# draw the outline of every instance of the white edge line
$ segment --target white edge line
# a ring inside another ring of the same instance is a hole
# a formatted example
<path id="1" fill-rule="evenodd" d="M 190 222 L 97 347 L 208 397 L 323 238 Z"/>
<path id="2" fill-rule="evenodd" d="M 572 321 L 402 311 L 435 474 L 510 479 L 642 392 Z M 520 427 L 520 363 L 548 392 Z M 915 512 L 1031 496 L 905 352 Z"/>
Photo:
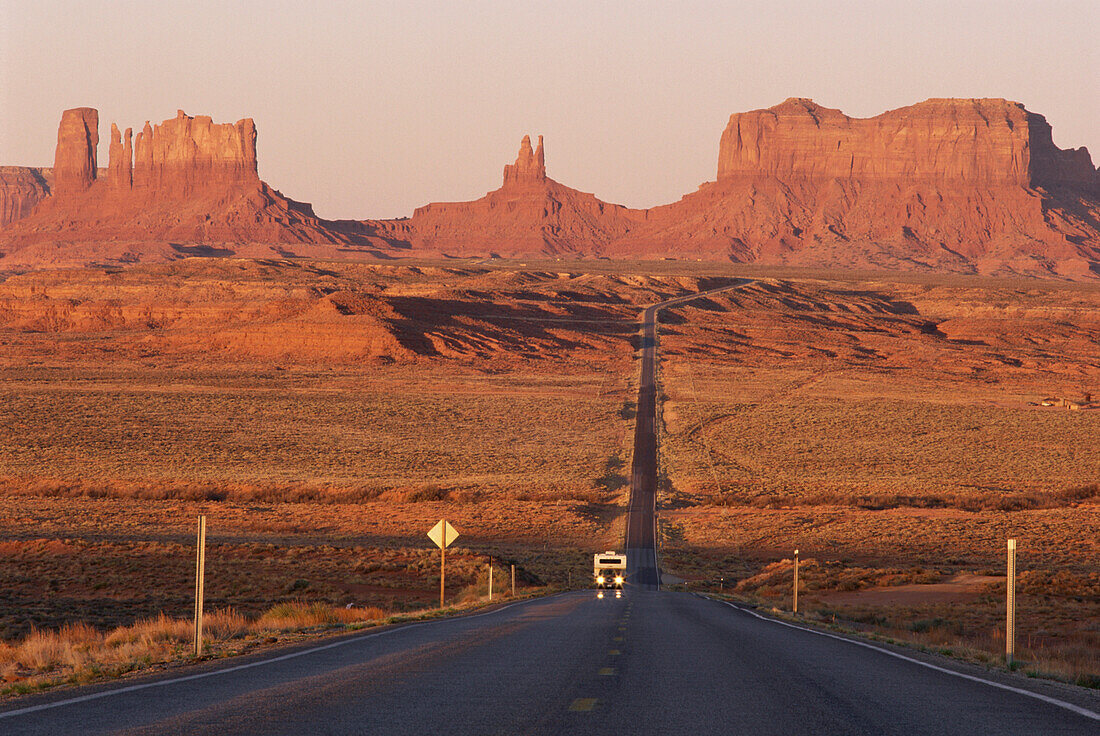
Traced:
<path id="1" fill-rule="evenodd" d="M 322 651 L 362 642 L 366 640 L 425 625 L 469 620 L 475 618 L 500 613 L 512 607 L 547 599 L 561 594 L 557 594 L 512 603 L 493 610 L 462 616 L 454 616 L 426 621 L 411 622 L 381 631 L 358 636 L 353 635 L 339 641 L 262 660 L 175 678 L 111 689 L 76 697 L 4 712 L 0 712 L 0 719 L 16 716 L 141 690 L 211 677 L 262 666 L 288 660 Z"/>
<path id="2" fill-rule="evenodd" d="M 1100 721 L 1100 714 L 1065 701 L 1035 692 L 960 672 L 917 659 L 867 642 L 845 637 L 765 616 L 727 601 L 701 596 L 726 605 L 740 612 L 748 614 L 761 620 L 844 642 L 869 649 L 943 673 L 1036 699 L 1062 708 L 1091 719 Z"/>

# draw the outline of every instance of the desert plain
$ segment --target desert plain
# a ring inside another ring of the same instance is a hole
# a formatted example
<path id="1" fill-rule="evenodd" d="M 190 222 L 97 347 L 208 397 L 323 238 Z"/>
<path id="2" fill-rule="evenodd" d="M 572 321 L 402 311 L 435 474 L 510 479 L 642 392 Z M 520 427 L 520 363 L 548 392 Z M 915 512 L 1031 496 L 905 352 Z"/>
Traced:
<path id="1" fill-rule="evenodd" d="M 465 259 L 362 263 L 299 259 L 188 258 L 171 263 L 10 273 L 0 284 L 0 638 L 0 673 L 8 692 L 156 666 L 186 652 L 192 601 L 195 518 L 208 516 L 207 597 L 214 651 L 224 653 L 325 629 L 326 625 L 429 609 L 438 593 L 438 555 L 424 533 L 444 516 L 463 534 L 448 556 L 448 600 L 457 604 L 484 600 L 491 557 L 500 595 L 515 564 L 519 592 L 587 586 L 592 552 L 620 546 L 629 487 L 640 311 L 648 304 L 749 278 L 747 286 L 662 313 L 659 358 L 660 549 L 667 583 L 778 610 L 789 609 L 792 550 L 801 550 L 802 616 L 820 622 L 991 663 L 1003 652 L 1005 539 L 1019 540 L 1019 660 L 1030 671 L 1095 686 L 1100 679 L 1100 575 L 1096 567 L 1100 521 L 1100 287 L 1096 283 L 953 275 L 819 270 L 715 263 Z M 80 652 L 94 641 L 133 641 L 143 636 L 168 642 L 102 667 Z M 69 631 L 69 647 L 43 648 L 42 633 Z M 299 626 L 270 622 L 304 610 L 316 613 Z"/>
<path id="2" fill-rule="evenodd" d="M 190 662 L 196 517 L 207 517 L 207 657 L 410 616 L 437 616 L 438 556 L 425 532 L 444 517 L 462 534 L 448 557 L 447 606 L 481 606 L 493 576 L 497 595 L 528 595 L 589 584 L 591 555 L 623 544 L 641 369 L 640 319 L 647 305 L 737 285 L 660 312 L 657 387 L 658 532 L 665 585 L 727 597 L 780 614 L 793 607 L 794 550 L 800 550 L 801 619 L 997 665 L 1004 660 L 1005 542 L 1019 542 L 1017 669 L 1091 686 L 1100 685 L 1100 516 L 1100 177 L 1086 148 L 1059 148 L 1046 118 L 1011 100 L 936 98 L 861 119 L 798 97 L 769 108 L 731 114 L 718 142 L 716 177 L 676 201 L 639 210 L 611 203 L 550 178 L 545 138 L 524 136 L 497 189 L 465 202 L 430 202 L 397 219 L 327 220 L 259 177 L 256 122 L 177 114 L 156 125 L 103 127 L 107 167 L 101 167 L 99 110 L 85 106 L 62 111 L 53 166 L 0 168 L 0 672 L 6 694 Z"/>

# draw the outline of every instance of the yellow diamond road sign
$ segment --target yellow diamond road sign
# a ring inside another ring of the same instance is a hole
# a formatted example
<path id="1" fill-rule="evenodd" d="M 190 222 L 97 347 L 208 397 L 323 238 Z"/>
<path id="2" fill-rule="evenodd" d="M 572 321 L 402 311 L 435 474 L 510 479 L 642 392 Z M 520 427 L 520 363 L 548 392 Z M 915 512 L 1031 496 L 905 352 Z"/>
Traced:
<path id="1" fill-rule="evenodd" d="M 429 538 L 439 547 L 449 546 L 460 535 L 446 520 L 440 520 L 428 533 Z M 443 540 L 444 528 L 446 535 L 446 545 L 443 544 Z"/>

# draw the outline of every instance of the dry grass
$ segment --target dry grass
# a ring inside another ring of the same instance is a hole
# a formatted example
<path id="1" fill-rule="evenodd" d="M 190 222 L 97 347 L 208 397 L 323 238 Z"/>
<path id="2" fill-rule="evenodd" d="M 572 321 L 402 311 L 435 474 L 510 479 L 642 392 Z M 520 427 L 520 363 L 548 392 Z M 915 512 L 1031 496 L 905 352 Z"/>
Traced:
<path id="1" fill-rule="evenodd" d="M 160 615 L 105 632 L 86 624 L 65 625 L 59 630 L 34 630 L 16 642 L 0 642 L 0 695 L 19 695 L 63 684 L 81 684 L 134 672 L 159 669 L 194 660 L 193 621 Z M 245 616 L 231 608 L 217 610 L 204 616 L 203 659 L 236 655 L 282 642 L 295 642 L 321 634 L 345 633 L 367 626 L 430 618 L 483 605 L 487 602 L 485 595 L 478 595 L 476 584 L 463 592 L 461 601 L 445 610 L 425 608 L 396 615 L 372 606 L 334 607 L 315 602 L 295 601 L 275 605 L 256 617 Z M 496 588 L 494 600 L 509 598 L 509 594 L 502 585 Z M 527 589 L 523 595 L 539 594 L 539 590 Z"/>
<path id="2" fill-rule="evenodd" d="M 55 631 L 34 630 L 17 642 L 0 645 L 0 676 L 6 684 L 0 694 L 19 694 L 63 683 L 82 683 L 193 657 L 193 621 L 160 615 L 105 632 L 86 624 L 68 624 Z M 204 616 L 204 648 L 208 656 L 224 656 L 274 642 L 271 635 L 314 630 L 321 628 L 333 629 L 382 621 L 389 615 L 380 608 L 335 608 L 317 603 L 293 602 L 274 606 L 257 618 L 251 619 L 231 609 L 219 610 Z"/>
<path id="3" fill-rule="evenodd" d="M 1096 497 L 1100 450 L 1089 438 L 1100 436 L 1100 412 L 1043 412 L 1028 409 L 1023 401 L 1016 406 L 949 405 L 919 394 L 907 401 L 826 395 L 833 386 L 823 379 L 812 390 L 761 403 L 744 402 L 702 405 L 674 400 L 667 405 L 666 423 L 670 430 L 670 468 L 685 493 L 702 496 L 711 504 L 792 505 L 850 504 L 870 508 L 898 506 L 1007 510 L 1066 505 Z M 872 395 L 887 380 L 869 377 L 862 389 Z"/>
<path id="4" fill-rule="evenodd" d="M 281 631 L 306 629 L 314 627 L 356 623 L 366 621 L 372 621 L 385 617 L 386 613 L 377 607 L 363 608 L 334 608 L 321 604 L 296 601 L 278 605 L 265 612 L 255 623 L 254 630 L 265 631 Z"/>
<path id="5" fill-rule="evenodd" d="M 80 497 L 181 498 L 186 500 L 319 501 L 362 501 L 390 492 L 398 500 L 434 500 L 424 494 L 469 488 L 559 495 L 592 489 L 607 460 L 609 448 L 617 447 L 626 428 L 616 413 L 622 399 L 602 396 L 608 380 L 598 375 L 571 379 L 516 376 L 488 381 L 475 376 L 424 375 L 417 380 L 383 382 L 376 377 L 357 386 L 305 388 L 288 381 L 279 392 L 218 388 L 216 374 L 202 383 L 176 374 L 145 386 L 77 388 L 58 383 L 42 390 L 13 382 L 0 386 L 0 423 L 7 428 L 0 440 L 0 475 L 8 492 Z"/>
<path id="6" fill-rule="evenodd" d="M 734 588 L 765 606 L 790 606 L 790 552 L 797 548 L 812 559 L 803 567 L 804 609 L 809 617 L 994 662 L 1003 650 L 1003 587 L 938 602 L 937 583 L 968 575 L 1003 575 L 1005 538 L 1021 541 L 1020 641 L 1027 668 L 1090 684 L 1100 676 L 1100 645 L 1093 624 L 1100 616 L 1095 565 L 1100 546 L 1093 531 L 1100 522 L 1100 409 L 1073 411 L 1037 405 L 1046 397 L 1100 397 L 1100 289 L 1091 285 L 908 282 L 867 279 L 846 281 L 761 282 L 737 294 L 670 314 L 663 341 L 663 441 L 665 562 L 695 586 Z M 920 606 L 865 602 L 898 585 L 915 585 L 908 595 L 927 598 Z"/>

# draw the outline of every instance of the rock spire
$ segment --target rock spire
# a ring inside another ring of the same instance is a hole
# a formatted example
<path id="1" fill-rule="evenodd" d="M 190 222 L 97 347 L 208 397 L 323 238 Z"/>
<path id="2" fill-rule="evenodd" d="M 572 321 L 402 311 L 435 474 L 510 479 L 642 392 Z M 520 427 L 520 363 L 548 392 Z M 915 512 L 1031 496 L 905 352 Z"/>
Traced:
<path id="1" fill-rule="evenodd" d="M 109 150 L 108 183 L 110 190 L 118 192 L 129 192 L 132 186 L 132 130 L 128 127 L 122 136 L 116 124 L 112 123 Z"/>
<path id="2" fill-rule="evenodd" d="M 504 166 L 504 186 L 514 185 L 541 184 L 547 180 L 545 166 L 545 158 L 542 134 L 538 138 L 538 144 L 536 149 L 532 149 L 530 135 L 525 135 L 522 140 L 518 155 L 514 164 Z"/>

